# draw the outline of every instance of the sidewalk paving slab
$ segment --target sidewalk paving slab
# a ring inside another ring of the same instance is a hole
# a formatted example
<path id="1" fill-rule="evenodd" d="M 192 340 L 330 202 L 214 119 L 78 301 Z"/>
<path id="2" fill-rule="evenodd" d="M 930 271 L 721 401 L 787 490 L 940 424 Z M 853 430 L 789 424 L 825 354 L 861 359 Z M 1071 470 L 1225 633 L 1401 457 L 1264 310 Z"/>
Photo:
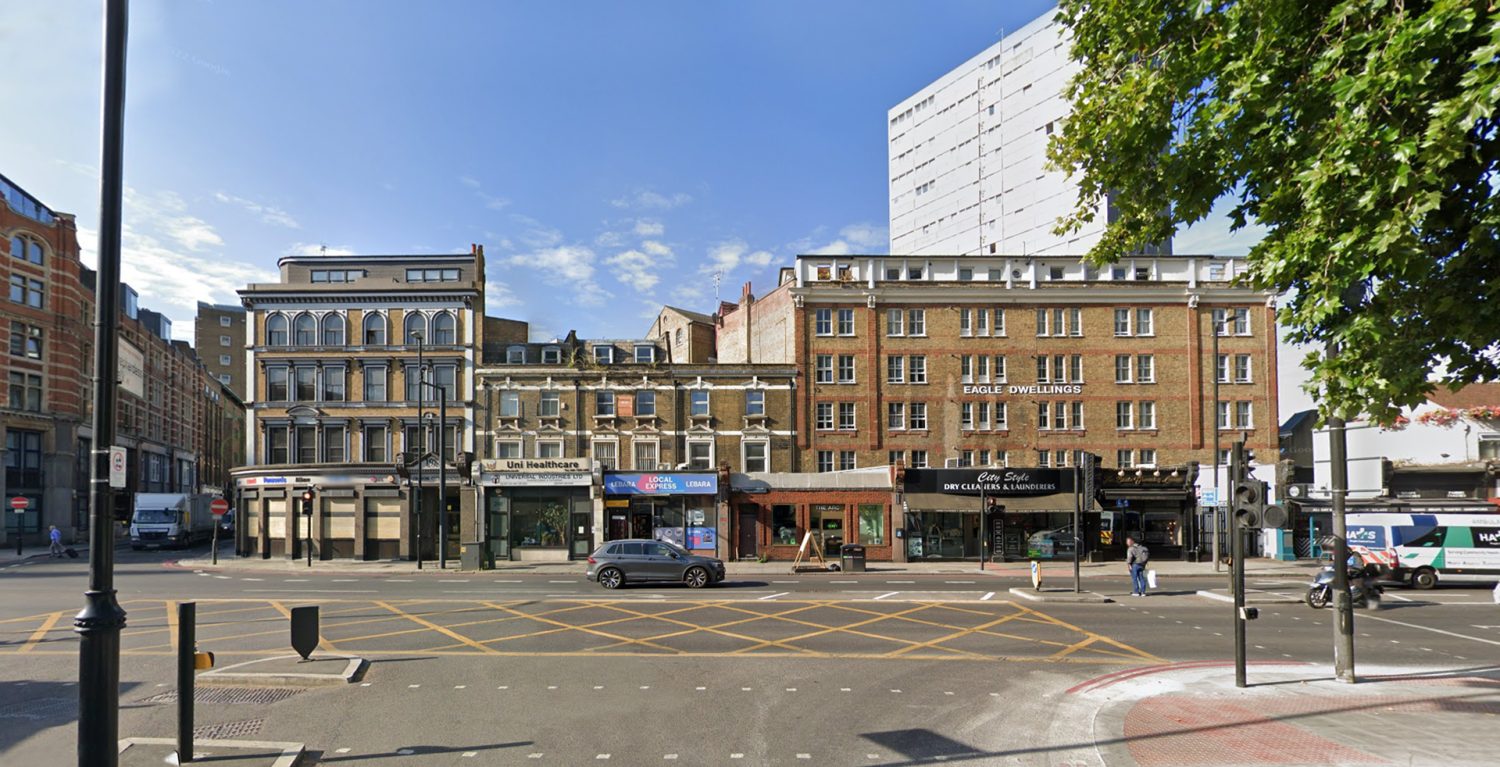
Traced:
<path id="1" fill-rule="evenodd" d="M 236 767 L 294 767 L 302 757 L 305 747 L 300 743 L 260 741 L 220 740 L 194 740 L 194 760 L 189 764 L 206 763 Z M 126 738 L 119 741 L 119 764 L 123 767 L 158 767 L 163 764 L 178 765 L 176 738 Z"/>

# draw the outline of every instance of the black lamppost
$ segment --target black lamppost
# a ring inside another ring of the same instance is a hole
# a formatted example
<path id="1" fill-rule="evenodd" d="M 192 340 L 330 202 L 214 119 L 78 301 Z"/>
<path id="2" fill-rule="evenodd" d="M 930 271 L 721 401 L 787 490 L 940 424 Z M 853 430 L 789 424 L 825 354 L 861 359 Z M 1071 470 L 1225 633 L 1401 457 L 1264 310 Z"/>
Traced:
<path id="1" fill-rule="evenodd" d="M 438 391 L 439 413 L 439 450 L 437 456 L 439 464 L 438 540 L 437 545 L 440 570 L 446 568 L 447 519 L 446 464 L 446 417 L 447 389 L 437 383 L 428 381 L 423 361 L 423 335 L 419 330 L 411 334 L 416 341 L 418 354 L 418 418 L 420 438 L 418 476 L 419 491 L 417 508 L 418 520 L 418 568 L 421 568 L 420 526 L 421 508 L 422 463 L 429 454 L 426 445 L 426 425 L 423 412 L 426 387 L 432 387 Z"/>
<path id="2" fill-rule="evenodd" d="M 418 367 L 417 406 L 418 444 L 416 449 L 417 489 L 414 508 L 415 522 L 415 554 L 418 570 L 422 569 L 423 552 L 422 541 L 422 516 L 423 497 L 425 490 L 423 481 L 424 465 L 426 454 L 426 425 L 423 419 L 424 390 L 422 384 L 426 381 L 423 362 L 423 334 L 419 331 L 414 331 L 410 335 L 416 341 Z"/>
<path id="3" fill-rule="evenodd" d="M 106 0 L 104 26 L 100 219 L 98 239 L 93 382 L 92 479 L 89 488 L 90 532 L 88 584 L 83 610 L 75 617 L 75 630 L 79 635 L 79 709 L 77 733 L 77 756 L 80 767 L 111 767 L 118 763 L 119 640 L 127 615 L 117 602 L 113 581 L 113 543 L 111 492 L 108 485 L 110 448 L 115 439 L 118 353 L 117 344 L 122 224 L 124 99 L 128 9 L 127 0 Z"/>

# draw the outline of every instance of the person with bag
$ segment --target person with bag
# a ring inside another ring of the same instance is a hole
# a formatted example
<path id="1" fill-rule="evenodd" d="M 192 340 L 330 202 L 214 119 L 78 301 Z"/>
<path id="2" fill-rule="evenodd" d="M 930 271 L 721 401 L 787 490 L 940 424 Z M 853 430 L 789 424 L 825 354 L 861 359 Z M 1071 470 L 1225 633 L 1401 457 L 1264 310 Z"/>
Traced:
<path id="1" fill-rule="evenodd" d="M 1149 560 L 1149 552 L 1146 546 L 1139 543 L 1132 537 L 1126 537 L 1126 560 L 1132 582 L 1132 596 L 1146 596 L 1147 582 L 1145 571 L 1145 567 Z"/>

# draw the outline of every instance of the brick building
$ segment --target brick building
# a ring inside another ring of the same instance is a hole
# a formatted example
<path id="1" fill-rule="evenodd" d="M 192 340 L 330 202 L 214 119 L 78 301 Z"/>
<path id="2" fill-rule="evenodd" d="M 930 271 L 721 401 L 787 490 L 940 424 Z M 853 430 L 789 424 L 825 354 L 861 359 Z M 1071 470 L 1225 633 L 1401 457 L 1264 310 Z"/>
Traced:
<path id="1" fill-rule="evenodd" d="M 1269 460 L 1277 439 L 1276 338 L 1272 295 L 1233 284 L 1242 262 L 1230 257 L 1144 256 L 1096 271 L 1069 257 L 998 257 L 800 256 L 771 293 L 757 300 L 747 288 L 739 304 L 723 304 L 718 315 L 720 362 L 736 362 L 750 356 L 791 359 L 802 377 L 795 408 L 801 471 L 826 472 L 884 465 L 913 467 L 1072 467 L 1084 451 L 1100 456 L 1110 471 L 1197 476 L 1190 463 L 1214 464 L 1216 443 L 1223 464 L 1229 443 L 1242 437 Z M 1185 545 L 1195 524 L 1193 488 L 1174 485 L 1162 488 L 1132 487 L 1129 498 L 1100 494 L 1104 505 L 1128 509 L 1149 542 L 1172 549 Z"/>
<path id="2" fill-rule="evenodd" d="M 280 281 L 249 285 L 239 292 L 247 314 L 247 390 L 251 393 L 244 440 L 248 462 L 233 472 L 242 511 L 236 542 L 242 555 L 297 557 L 309 537 L 318 558 L 417 558 L 436 557 L 439 504 L 447 518 L 446 556 L 459 556 L 459 520 L 473 515 L 473 492 L 462 492 L 473 447 L 474 367 L 483 343 L 484 258 L 477 246 L 462 255 L 290 256 L 279 259 Z M 310 520 L 297 514 L 295 499 L 311 489 L 316 509 Z"/>
<path id="3" fill-rule="evenodd" d="M 667 338 L 579 340 L 575 334 L 550 342 L 527 342 L 522 331 L 503 344 L 487 338 L 483 363 L 475 375 L 481 399 L 479 494 L 485 514 L 473 540 L 489 540 L 492 554 L 500 559 L 565 559 L 586 556 L 599 542 L 628 537 L 658 537 L 706 552 L 724 554 L 731 529 L 719 475 L 726 471 L 789 472 L 797 461 L 791 418 L 796 371 L 790 365 L 710 364 L 667 361 Z"/>
<path id="4" fill-rule="evenodd" d="M 243 306 L 212 304 L 198 302 L 194 332 L 194 344 L 205 366 L 214 377 L 232 390 L 242 402 L 246 395 L 245 355 L 246 325 L 246 312 Z"/>
<path id="5" fill-rule="evenodd" d="M 713 363 L 716 359 L 716 330 L 713 318 L 708 315 L 670 306 L 663 306 L 644 337 L 657 340 L 665 355 L 665 361 L 672 363 Z"/>

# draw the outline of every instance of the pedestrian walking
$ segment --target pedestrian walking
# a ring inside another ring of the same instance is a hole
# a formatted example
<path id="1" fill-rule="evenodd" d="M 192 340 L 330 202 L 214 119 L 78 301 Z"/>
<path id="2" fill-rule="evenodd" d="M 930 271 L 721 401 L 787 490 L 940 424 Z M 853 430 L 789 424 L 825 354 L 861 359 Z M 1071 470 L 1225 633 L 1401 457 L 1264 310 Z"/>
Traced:
<path id="1" fill-rule="evenodd" d="M 49 536 L 50 543 L 49 552 L 49 557 L 60 558 L 64 555 L 64 550 L 61 539 L 62 538 L 60 530 L 54 525 L 50 527 Z"/>
<path id="2" fill-rule="evenodd" d="M 1149 551 L 1146 546 L 1139 543 L 1132 537 L 1126 537 L 1126 560 L 1132 582 L 1132 596 L 1145 596 L 1147 589 L 1145 567 L 1149 560 Z"/>

